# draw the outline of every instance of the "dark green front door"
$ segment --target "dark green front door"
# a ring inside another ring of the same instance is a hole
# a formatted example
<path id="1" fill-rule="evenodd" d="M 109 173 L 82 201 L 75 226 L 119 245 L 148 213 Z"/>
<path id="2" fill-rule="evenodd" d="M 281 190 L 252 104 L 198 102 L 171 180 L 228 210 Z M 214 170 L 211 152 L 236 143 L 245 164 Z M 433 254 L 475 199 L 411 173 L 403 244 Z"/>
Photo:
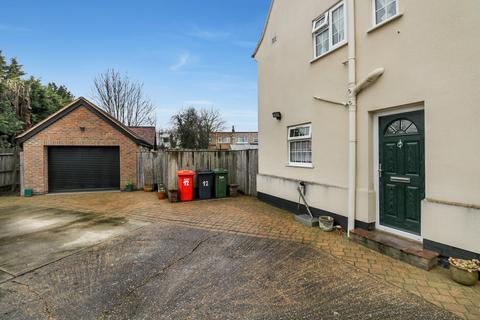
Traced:
<path id="1" fill-rule="evenodd" d="M 380 225 L 419 235 L 421 230 L 421 200 L 425 198 L 424 167 L 424 111 L 416 111 L 407 113 L 381 117 L 379 121 L 379 165 L 380 187 Z"/>

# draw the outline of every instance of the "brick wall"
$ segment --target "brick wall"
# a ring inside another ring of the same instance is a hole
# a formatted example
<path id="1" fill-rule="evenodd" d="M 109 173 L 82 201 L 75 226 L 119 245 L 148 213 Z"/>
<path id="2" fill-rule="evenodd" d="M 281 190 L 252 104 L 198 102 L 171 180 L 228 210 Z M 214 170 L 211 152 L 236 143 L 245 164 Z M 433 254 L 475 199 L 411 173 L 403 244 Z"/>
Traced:
<path id="1" fill-rule="evenodd" d="M 80 107 L 67 115 L 28 140 L 24 142 L 23 148 L 24 154 L 24 187 L 33 189 L 34 193 L 48 193 L 48 146 L 119 146 L 120 152 L 120 184 L 122 189 L 129 180 L 136 185 L 136 171 L 137 151 L 138 147 L 135 142 L 128 138 L 98 116 L 84 107 Z M 80 127 L 84 127 L 85 131 L 81 132 Z"/>

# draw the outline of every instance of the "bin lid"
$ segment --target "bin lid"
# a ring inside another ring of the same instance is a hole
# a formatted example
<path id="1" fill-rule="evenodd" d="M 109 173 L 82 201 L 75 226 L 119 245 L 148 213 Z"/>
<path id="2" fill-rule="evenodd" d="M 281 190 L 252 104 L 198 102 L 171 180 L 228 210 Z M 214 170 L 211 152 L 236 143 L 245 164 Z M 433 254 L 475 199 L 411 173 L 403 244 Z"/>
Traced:
<path id="1" fill-rule="evenodd" d="M 224 169 L 217 168 L 212 171 L 216 174 L 228 174 L 228 170 Z"/>
<path id="2" fill-rule="evenodd" d="M 211 170 L 205 169 L 200 169 L 196 171 L 197 175 L 207 175 L 215 173 Z"/>
<path id="3" fill-rule="evenodd" d="M 191 170 L 179 170 L 181 171 L 177 171 L 177 175 L 180 176 L 194 176 L 195 174 L 195 172 Z"/>

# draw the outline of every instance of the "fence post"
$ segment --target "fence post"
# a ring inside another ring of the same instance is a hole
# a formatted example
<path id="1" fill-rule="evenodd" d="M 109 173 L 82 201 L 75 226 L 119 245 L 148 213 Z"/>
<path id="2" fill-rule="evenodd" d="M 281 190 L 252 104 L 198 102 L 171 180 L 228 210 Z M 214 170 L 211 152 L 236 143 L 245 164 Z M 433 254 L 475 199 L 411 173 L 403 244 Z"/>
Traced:
<path id="1" fill-rule="evenodd" d="M 22 150 L 20 153 L 19 151 L 19 172 L 20 192 L 20 196 L 23 196 L 24 194 L 25 187 L 24 182 L 24 154 Z"/>
<path id="2" fill-rule="evenodd" d="M 12 183 L 11 190 L 13 193 L 16 189 L 17 191 L 17 186 L 19 182 L 19 165 L 20 167 L 19 158 L 19 152 L 18 148 L 15 148 L 13 153 L 12 170 L 12 174 L 11 179 Z"/>

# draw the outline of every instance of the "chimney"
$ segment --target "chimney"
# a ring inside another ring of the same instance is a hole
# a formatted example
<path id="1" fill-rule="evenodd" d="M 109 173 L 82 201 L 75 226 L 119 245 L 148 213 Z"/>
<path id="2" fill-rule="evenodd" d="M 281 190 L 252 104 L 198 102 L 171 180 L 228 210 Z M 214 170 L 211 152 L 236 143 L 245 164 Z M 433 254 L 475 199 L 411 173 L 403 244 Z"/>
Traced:
<path id="1" fill-rule="evenodd" d="M 233 134 L 235 131 L 235 126 L 233 124 L 232 129 Z"/>

